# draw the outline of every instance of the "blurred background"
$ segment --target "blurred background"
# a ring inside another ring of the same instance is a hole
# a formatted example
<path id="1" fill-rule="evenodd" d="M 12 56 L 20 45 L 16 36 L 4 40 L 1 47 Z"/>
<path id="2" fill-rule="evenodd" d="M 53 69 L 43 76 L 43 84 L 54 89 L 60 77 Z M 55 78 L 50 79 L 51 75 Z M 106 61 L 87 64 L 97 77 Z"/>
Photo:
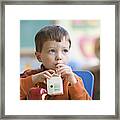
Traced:
<path id="1" fill-rule="evenodd" d="M 94 95 L 94 99 L 100 99 L 100 74 L 100 66 L 99 68 L 100 60 L 99 55 L 96 55 L 96 53 L 98 54 L 101 52 L 97 50 L 96 49 L 96 42 L 97 44 L 100 40 L 100 21 L 98 20 L 20 20 L 20 71 L 21 73 L 27 69 L 35 69 L 39 68 L 41 63 L 39 63 L 35 57 L 34 52 L 35 54 L 35 47 L 34 38 L 36 34 L 43 26 L 55 24 L 61 26 L 67 30 L 70 36 L 72 44 L 70 52 L 70 59 L 68 65 L 71 66 L 74 71 L 77 70 L 89 70 L 94 74 L 96 81 L 95 79 L 95 84 L 94 91 L 95 91 Z"/>

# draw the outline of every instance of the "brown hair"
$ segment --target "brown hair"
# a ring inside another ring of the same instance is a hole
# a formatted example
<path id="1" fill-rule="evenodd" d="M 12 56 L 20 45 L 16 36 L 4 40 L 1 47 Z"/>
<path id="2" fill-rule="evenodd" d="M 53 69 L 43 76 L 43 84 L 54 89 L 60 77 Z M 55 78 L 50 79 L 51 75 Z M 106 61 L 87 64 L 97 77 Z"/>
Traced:
<path id="1" fill-rule="evenodd" d="M 63 27 L 54 25 L 49 25 L 51 26 L 46 26 L 41 29 L 36 35 L 35 38 L 35 42 L 36 50 L 37 52 L 41 52 L 43 45 L 46 41 L 52 41 L 61 42 L 63 39 L 64 36 L 66 41 L 67 40 L 68 40 L 70 44 L 69 47 L 70 49 L 71 45 L 71 41 L 68 33 Z"/>

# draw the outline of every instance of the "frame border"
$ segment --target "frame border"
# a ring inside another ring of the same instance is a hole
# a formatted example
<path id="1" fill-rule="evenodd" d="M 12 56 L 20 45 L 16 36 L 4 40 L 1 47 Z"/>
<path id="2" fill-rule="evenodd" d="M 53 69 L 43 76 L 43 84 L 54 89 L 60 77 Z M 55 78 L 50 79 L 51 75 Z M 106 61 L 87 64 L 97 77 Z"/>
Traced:
<path id="1" fill-rule="evenodd" d="M 99 1 L 91 0 L 93 1 L 87 0 L 81 0 L 75 1 L 71 0 L 63 1 L 43 1 L 39 0 L 41 1 L 2 1 L 1 4 L 1 39 L 0 43 L 1 47 L 0 46 L 1 50 L 0 72 L 0 93 L 0 119 L 119 119 L 120 115 L 120 113 L 119 108 L 120 110 L 119 101 L 120 101 L 119 94 L 119 78 L 120 80 L 119 71 L 119 58 L 120 60 L 119 51 L 120 51 L 119 44 L 120 44 L 119 39 L 119 33 L 120 35 L 119 29 L 120 25 L 119 24 L 120 4 L 120 1 L 118 0 L 103 0 Z M 5 5 L 115 5 L 115 115 L 5 115 L 5 78 Z"/>

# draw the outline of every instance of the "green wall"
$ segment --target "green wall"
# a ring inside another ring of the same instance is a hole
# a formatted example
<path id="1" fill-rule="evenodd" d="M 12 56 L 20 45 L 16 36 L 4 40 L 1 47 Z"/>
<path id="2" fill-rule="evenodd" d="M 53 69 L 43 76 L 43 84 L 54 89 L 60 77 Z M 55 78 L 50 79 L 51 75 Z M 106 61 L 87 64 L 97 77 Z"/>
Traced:
<path id="1" fill-rule="evenodd" d="M 23 48 L 34 48 L 35 47 L 34 44 L 34 39 L 35 35 L 40 29 L 42 27 L 46 25 L 54 24 L 53 20 L 20 20 L 20 46 L 21 50 Z"/>

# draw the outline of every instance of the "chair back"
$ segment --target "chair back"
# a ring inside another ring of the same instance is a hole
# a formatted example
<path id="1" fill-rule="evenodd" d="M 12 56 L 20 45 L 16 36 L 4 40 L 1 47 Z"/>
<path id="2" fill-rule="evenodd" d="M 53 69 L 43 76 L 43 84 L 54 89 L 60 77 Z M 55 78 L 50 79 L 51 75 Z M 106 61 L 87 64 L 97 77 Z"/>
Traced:
<path id="1" fill-rule="evenodd" d="M 90 71 L 86 70 L 81 70 L 79 71 L 73 71 L 75 74 L 82 78 L 84 86 L 86 89 L 88 93 L 91 97 L 93 96 L 94 82 L 94 76 Z"/>

